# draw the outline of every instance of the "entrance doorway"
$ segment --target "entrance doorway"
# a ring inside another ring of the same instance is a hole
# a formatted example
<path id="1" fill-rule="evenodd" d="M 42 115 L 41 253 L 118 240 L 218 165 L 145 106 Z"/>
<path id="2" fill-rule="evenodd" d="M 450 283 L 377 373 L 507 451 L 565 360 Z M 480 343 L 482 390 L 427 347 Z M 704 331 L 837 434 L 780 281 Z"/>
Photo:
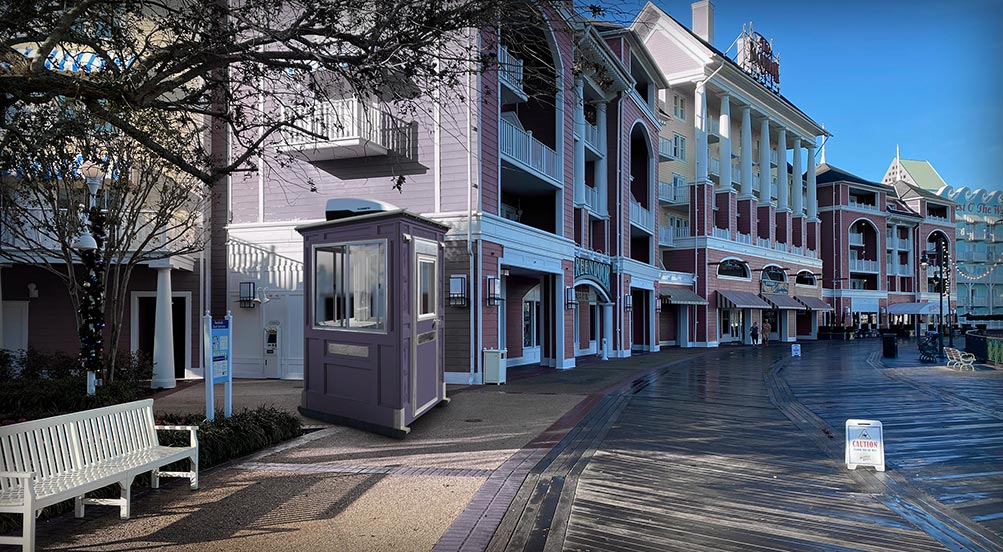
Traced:
<path id="1" fill-rule="evenodd" d="M 133 351 L 142 353 L 152 360 L 155 331 L 156 313 L 156 297 L 154 292 L 140 294 L 134 292 L 133 299 L 132 328 L 133 326 L 132 347 Z M 174 348 L 175 378 L 186 378 L 186 369 L 190 367 L 190 347 L 191 339 L 189 311 L 190 296 L 184 295 L 175 295 L 172 299 L 172 326 L 174 341 Z"/>
<path id="2" fill-rule="evenodd" d="M 763 326 L 768 323 L 771 329 L 769 336 L 769 341 L 777 341 L 781 331 L 780 322 L 779 311 L 775 310 L 762 310 Z"/>
<path id="3" fill-rule="evenodd" d="M 720 313 L 720 342 L 724 343 L 729 342 L 742 342 L 744 338 L 744 322 L 742 310 L 736 309 L 723 309 L 719 311 Z"/>

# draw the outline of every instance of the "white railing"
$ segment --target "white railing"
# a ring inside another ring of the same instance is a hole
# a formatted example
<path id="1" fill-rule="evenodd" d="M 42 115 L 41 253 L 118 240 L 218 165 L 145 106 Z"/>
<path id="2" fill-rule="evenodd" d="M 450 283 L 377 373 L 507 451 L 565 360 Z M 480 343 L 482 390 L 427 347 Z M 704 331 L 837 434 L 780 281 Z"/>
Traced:
<path id="1" fill-rule="evenodd" d="M 600 152 L 600 144 L 598 127 L 586 121 L 584 124 L 585 143 L 595 150 Z"/>
<path id="2" fill-rule="evenodd" d="M 170 246 L 194 243 L 197 238 L 198 222 L 186 220 L 182 214 L 172 215 L 170 222 L 157 217 L 157 212 L 153 210 L 139 210 L 134 216 L 128 212 L 121 212 L 116 215 L 124 219 L 116 226 L 106 225 L 106 239 L 129 240 L 129 245 L 124 251 L 134 251 L 140 248 L 147 252 L 155 251 L 159 254 L 175 248 Z M 33 208 L 22 211 L 27 226 L 16 232 L 9 229 L 9 225 L 4 223 L 0 238 L 0 246 L 29 251 L 46 250 L 57 251 L 62 248 L 59 239 L 30 221 L 51 220 L 50 209 Z M 160 227 L 154 236 L 155 225 Z M 118 244 L 115 249 L 123 250 Z M 107 216 L 108 210 L 101 210 Z M 61 209 L 64 216 L 66 211 Z"/>
<path id="3" fill-rule="evenodd" d="M 555 151 L 533 137 L 531 132 L 524 131 L 506 119 L 501 119 L 500 138 L 500 149 L 502 153 L 553 180 L 557 180 L 557 155 Z"/>
<path id="4" fill-rule="evenodd" d="M 690 235 L 690 231 L 689 222 L 685 220 L 685 224 L 681 226 L 673 227 L 673 235 L 675 239 L 688 238 Z"/>
<path id="5" fill-rule="evenodd" d="M 859 202 L 855 199 L 851 197 L 848 202 L 848 206 L 853 209 L 872 212 L 880 212 L 880 209 L 875 205 Z"/>
<path id="6" fill-rule="evenodd" d="M 649 231 L 653 231 L 653 217 L 651 211 L 643 207 L 635 200 L 631 197 L 630 201 L 629 212 L 629 219 L 631 223 Z"/>
<path id="7" fill-rule="evenodd" d="M 741 165 L 740 161 L 732 163 L 732 181 L 736 183 L 741 183 Z"/>
<path id="8" fill-rule="evenodd" d="M 886 263 L 886 269 L 887 275 L 891 276 L 897 274 L 897 265 L 896 265 L 892 263 Z"/>
<path id="9" fill-rule="evenodd" d="M 599 189 L 585 185 L 584 188 L 584 197 L 586 206 L 594 212 L 599 214 L 600 202 Z"/>
<path id="10" fill-rule="evenodd" d="M 659 181 L 659 200 L 670 203 L 688 203 L 689 199 L 689 187 L 684 183 L 677 184 L 674 182 L 669 182 Z"/>
<path id="11" fill-rule="evenodd" d="M 517 89 L 521 90 L 523 81 L 524 65 L 524 61 L 511 54 L 505 45 L 501 45 L 499 49 L 498 61 L 499 67 L 499 79 L 504 82 Z"/>
<path id="12" fill-rule="evenodd" d="M 910 276 L 913 268 L 911 264 L 907 263 L 903 264 L 897 264 L 897 272 L 899 275 Z"/>
<path id="13" fill-rule="evenodd" d="M 730 240 L 730 233 L 729 229 L 715 227 L 714 226 L 712 230 L 712 236 L 721 239 Z"/>
<path id="14" fill-rule="evenodd" d="M 850 270 L 860 272 L 872 272 L 876 273 L 879 272 L 878 264 L 878 260 L 850 259 Z"/>
<path id="15" fill-rule="evenodd" d="M 669 160 L 675 160 L 674 147 L 673 140 L 668 138 L 663 137 L 659 137 L 659 154 L 660 156 Z"/>
<path id="16" fill-rule="evenodd" d="M 769 249 L 771 245 L 769 239 L 756 236 L 755 244 L 759 247 L 765 248 Z"/>
<path id="17" fill-rule="evenodd" d="M 720 123 L 719 119 L 712 117 L 708 117 L 707 122 L 708 123 L 707 127 L 708 133 L 720 136 Z"/>
<path id="18" fill-rule="evenodd" d="M 848 236 L 849 238 L 849 245 L 854 246 L 863 246 L 864 244 L 863 233 L 855 232 L 850 231 Z"/>
<path id="19" fill-rule="evenodd" d="M 816 250 L 809 249 L 805 251 L 805 256 L 812 258 L 816 258 L 816 260 L 819 256 L 819 252 Z"/>
<path id="20" fill-rule="evenodd" d="M 720 159 L 712 157 L 709 160 L 709 168 L 708 173 L 712 175 L 720 175 Z"/>
<path id="21" fill-rule="evenodd" d="M 886 237 L 886 249 L 898 250 L 899 246 L 899 238 L 892 236 Z"/>
<path id="22" fill-rule="evenodd" d="M 752 182 L 753 188 L 757 190 L 761 190 L 760 183 L 761 182 L 760 175 L 757 173 L 753 173 L 752 178 Z"/>
<path id="23" fill-rule="evenodd" d="M 804 247 L 802 246 L 792 246 L 790 250 L 791 253 L 796 255 L 803 256 L 804 254 Z"/>
<path id="24" fill-rule="evenodd" d="M 780 242 L 775 242 L 773 245 L 773 249 L 779 251 L 783 252 L 787 252 L 788 250 L 788 246 L 786 243 Z"/>
<path id="25" fill-rule="evenodd" d="M 738 232 L 736 234 L 736 241 L 743 244 L 752 245 L 752 238 L 751 234 L 745 234 Z"/>
<path id="26" fill-rule="evenodd" d="M 674 228 L 671 226 L 660 225 L 658 235 L 658 242 L 660 246 L 672 246 L 674 243 Z"/>
<path id="27" fill-rule="evenodd" d="M 948 217 L 944 217 L 928 214 L 926 219 L 940 223 L 948 223 L 950 222 Z"/>
<path id="28" fill-rule="evenodd" d="M 772 177 L 771 188 L 771 198 L 777 198 L 778 196 L 778 181 L 776 177 Z"/>
<path id="29" fill-rule="evenodd" d="M 778 160 L 778 156 L 777 151 L 774 149 L 770 151 L 770 160 L 771 164 L 780 166 L 779 165 Z"/>
<path id="30" fill-rule="evenodd" d="M 413 143 L 410 124 L 390 114 L 377 102 L 365 102 L 357 98 L 349 98 L 322 103 L 316 106 L 310 114 L 297 124 L 308 132 L 288 131 L 284 134 L 285 145 L 294 147 L 311 146 L 316 147 L 347 140 L 366 140 L 380 145 L 391 151 L 408 156 L 413 154 Z"/>

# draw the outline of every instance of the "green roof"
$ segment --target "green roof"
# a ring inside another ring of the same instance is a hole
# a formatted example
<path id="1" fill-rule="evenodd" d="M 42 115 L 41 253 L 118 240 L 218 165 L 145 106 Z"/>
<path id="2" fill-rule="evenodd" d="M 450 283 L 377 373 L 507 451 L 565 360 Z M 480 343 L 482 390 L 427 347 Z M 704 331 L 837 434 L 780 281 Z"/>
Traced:
<path id="1" fill-rule="evenodd" d="M 900 163 L 913 180 L 917 186 L 927 190 L 936 191 L 947 185 L 946 183 L 928 161 L 922 160 L 913 160 L 901 159 Z"/>

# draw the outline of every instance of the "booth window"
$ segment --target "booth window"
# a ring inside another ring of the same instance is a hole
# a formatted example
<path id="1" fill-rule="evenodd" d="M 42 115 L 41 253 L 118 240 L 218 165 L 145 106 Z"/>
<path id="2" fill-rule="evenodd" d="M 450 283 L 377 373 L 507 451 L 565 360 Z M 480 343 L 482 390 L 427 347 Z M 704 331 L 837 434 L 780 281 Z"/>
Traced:
<path id="1" fill-rule="evenodd" d="M 316 326 L 381 331 L 386 330 L 386 288 L 387 284 L 386 261 L 386 247 L 384 242 L 376 242 L 317 247 L 315 254 L 314 292 L 315 296 L 314 314 Z"/>
<path id="2" fill-rule="evenodd" d="M 428 259 L 419 258 L 418 263 L 418 314 L 419 318 L 430 316 L 434 317 L 436 308 L 436 262 L 434 258 Z"/>

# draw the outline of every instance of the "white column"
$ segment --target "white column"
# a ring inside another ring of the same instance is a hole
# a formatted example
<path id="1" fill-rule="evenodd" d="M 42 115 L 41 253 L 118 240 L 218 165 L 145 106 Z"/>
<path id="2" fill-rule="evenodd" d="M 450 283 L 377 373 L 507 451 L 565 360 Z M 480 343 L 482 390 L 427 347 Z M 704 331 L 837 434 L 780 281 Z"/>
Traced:
<path id="1" fill-rule="evenodd" d="M 777 175 L 778 185 L 778 201 L 777 210 L 789 210 L 789 185 L 787 168 L 786 143 L 786 128 L 781 126 L 779 130 L 777 151 L 778 163 Z"/>
<path id="2" fill-rule="evenodd" d="M 760 203 L 769 203 L 771 199 L 771 187 L 770 140 L 769 121 L 767 117 L 764 117 L 760 126 L 760 161 Z"/>
<path id="3" fill-rule="evenodd" d="M 656 327 L 657 326 L 656 322 L 659 314 L 656 310 L 656 304 L 659 299 L 656 291 L 649 292 L 648 311 L 649 315 L 648 319 L 649 321 L 648 328 L 650 345 L 649 350 L 653 352 L 657 352 L 660 351 L 659 337 Z"/>
<path id="4" fill-rule="evenodd" d="M 732 184 L 732 172 L 731 149 L 730 132 L 731 128 L 730 113 L 730 97 L 726 94 L 722 94 L 721 99 L 719 125 L 720 140 L 719 144 L 720 166 L 720 186 L 724 188 L 730 188 Z"/>
<path id="5" fill-rule="evenodd" d="M 614 344 L 613 330 L 614 306 L 613 302 L 603 304 L 603 325 L 601 342 L 599 345 L 602 351 L 602 360 L 609 360 L 610 347 Z"/>
<path id="6" fill-rule="evenodd" d="M 741 199 L 753 198 L 752 165 L 753 159 L 751 121 L 751 108 L 748 106 L 743 106 L 742 111 L 740 142 L 741 154 Z"/>
<path id="7" fill-rule="evenodd" d="M 581 205 L 585 203 L 585 148 L 586 122 L 584 114 L 584 96 L 582 79 L 578 78 L 575 82 L 574 131 L 573 172 L 573 200 L 575 205 Z"/>
<path id="8" fill-rule="evenodd" d="M 817 202 L 816 167 L 815 162 L 815 147 L 813 143 L 807 146 L 808 157 L 807 160 L 807 215 L 809 220 L 813 221 L 817 220 L 818 207 Z"/>
<path id="9" fill-rule="evenodd" d="M 176 386 L 175 373 L 172 304 L 171 269 L 167 267 L 157 268 L 157 284 L 155 330 L 153 352 L 153 374 L 151 384 L 151 388 L 172 388 Z M 211 378 L 211 367 L 207 367 L 208 378 Z"/>
<path id="10" fill-rule="evenodd" d="M 564 304 L 564 290 L 565 286 L 563 273 L 553 276 L 554 288 L 554 292 L 552 295 L 552 307 L 554 315 L 554 337 L 553 341 L 554 347 L 553 353 L 554 365 L 557 369 L 566 369 L 574 367 L 574 356 L 569 360 L 566 359 L 565 342 L 567 338 L 565 330 L 565 322 L 566 310 Z"/>
<path id="11" fill-rule="evenodd" d="M 607 206 L 608 201 L 607 168 L 607 158 L 609 154 L 606 135 L 607 129 L 607 105 L 604 101 L 596 105 L 597 109 L 597 129 L 599 137 L 599 143 L 600 149 L 603 154 L 595 164 L 596 175 L 594 181 L 599 193 L 599 206 L 600 214 L 605 216 L 609 212 Z"/>
<path id="12" fill-rule="evenodd" d="M 804 198 L 802 181 L 801 158 L 801 141 L 799 137 L 795 137 L 793 151 L 793 182 L 792 187 L 794 216 L 799 217 L 803 216 Z"/>
<path id="13" fill-rule="evenodd" d="M 694 148 L 695 164 L 695 181 L 702 184 L 708 180 L 708 149 L 706 117 L 707 116 L 706 93 L 704 85 L 698 85 L 695 92 L 695 104 L 694 115 L 695 139 L 696 143 Z"/>

